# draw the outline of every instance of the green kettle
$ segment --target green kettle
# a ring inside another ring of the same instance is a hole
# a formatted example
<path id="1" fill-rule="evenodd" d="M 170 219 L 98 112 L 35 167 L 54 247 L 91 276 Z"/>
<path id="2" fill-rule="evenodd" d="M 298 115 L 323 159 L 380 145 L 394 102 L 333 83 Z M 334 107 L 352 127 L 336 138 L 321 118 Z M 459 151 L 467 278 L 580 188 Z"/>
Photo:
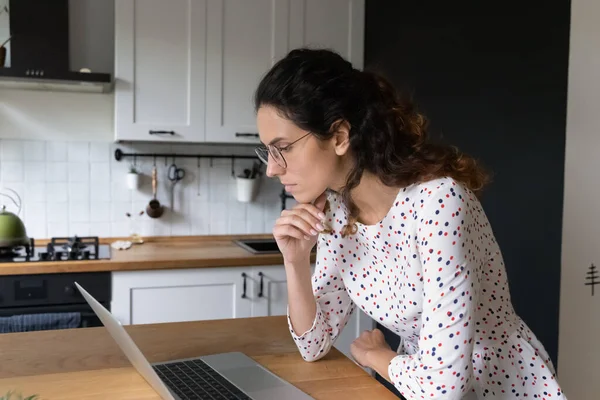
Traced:
<path id="1" fill-rule="evenodd" d="M 15 214 L 6 210 L 6 205 L 2 205 L 0 209 L 0 248 L 9 248 L 21 246 L 25 246 L 29 243 L 29 239 L 27 236 L 25 226 L 21 219 Z M 19 202 L 17 203 L 12 196 L 2 193 L 0 195 L 9 198 L 19 209 L 18 213 L 20 213 L 21 207 L 21 200 L 17 193 L 12 190 L 7 189 L 14 193 Z"/>

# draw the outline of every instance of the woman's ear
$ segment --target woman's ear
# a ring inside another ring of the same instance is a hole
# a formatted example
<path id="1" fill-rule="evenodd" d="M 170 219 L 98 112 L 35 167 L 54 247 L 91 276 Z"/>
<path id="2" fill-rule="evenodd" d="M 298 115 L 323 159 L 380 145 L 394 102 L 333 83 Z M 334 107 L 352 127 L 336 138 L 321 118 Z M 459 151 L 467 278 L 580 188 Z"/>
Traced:
<path id="1" fill-rule="evenodd" d="M 346 120 L 340 120 L 332 125 L 333 135 L 333 143 L 336 154 L 339 156 L 345 155 L 349 149 L 350 145 L 349 137 L 350 125 Z"/>

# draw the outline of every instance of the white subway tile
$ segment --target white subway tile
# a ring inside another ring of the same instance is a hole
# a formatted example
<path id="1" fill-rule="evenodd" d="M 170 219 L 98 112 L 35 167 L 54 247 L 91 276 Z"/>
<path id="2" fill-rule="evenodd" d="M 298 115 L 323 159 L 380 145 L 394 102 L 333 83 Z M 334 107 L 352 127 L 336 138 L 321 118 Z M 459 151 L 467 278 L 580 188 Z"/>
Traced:
<path id="1" fill-rule="evenodd" d="M 128 237 L 129 235 L 128 224 L 125 222 L 111 222 L 111 236 L 114 237 Z"/>
<path id="2" fill-rule="evenodd" d="M 68 201 L 68 187 L 67 183 L 63 182 L 47 182 L 47 196 L 49 202 L 60 203 Z"/>
<path id="3" fill-rule="evenodd" d="M 5 161 L 24 161 L 24 148 L 23 141 L 15 140 L 0 140 L 0 160 Z"/>
<path id="4" fill-rule="evenodd" d="M 27 161 L 25 164 L 25 182 L 46 182 L 46 163 L 42 161 Z"/>
<path id="5" fill-rule="evenodd" d="M 1 178 L 4 183 L 20 183 L 24 181 L 24 165 L 22 161 L 2 161 L 1 171 Z"/>
<path id="6" fill-rule="evenodd" d="M 125 215 L 128 213 L 132 213 L 132 202 L 111 202 L 111 222 L 128 222 L 128 217 Z"/>
<path id="7" fill-rule="evenodd" d="M 25 191 L 24 191 L 27 204 L 31 203 L 36 204 L 40 202 L 45 202 L 47 199 L 47 187 L 45 182 L 27 182 L 25 185 Z"/>
<path id="8" fill-rule="evenodd" d="M 106 201 L 92 201 L 90 204 L 90 221 L 96 223 L 103 222 L 107 222 L 111 221 L 111 203 Z"/>
<path id="9" fill-rule="evenodd" d="M 107 202 L 111 200 L 111 183 L 104 181 L 94 181 L 92 178 L 90 190 L 91 201 L 95 201 L 102 202 L 106 201 Z"/>
<path id="10" fill-rule="evenodd" d="M 50 141 L 46 143 L 46 161 L 53 162 L 67 162 L 67 144 L 64 142 Z"/>
<path id="11" fill-rule="evenodd" d="M 90 162 L 99 162 L 104 163 L 104 162 L 108 163 L 110 160 L 111 151 L 110 153 L 110 143 L 95 142 L 91 142 L 90 145 Z"/>
<path id="12" fill-rule="evenodd" d="M 69 202 L 69 220 L 71 223 L 78 222 L 89 222 L 90 218 L 90 202 Z"/>
<path id="13" fill-rule="evenodd" d="M 88 142 L 68 142 L 68 162 L 84 162 L 88 163 L 90 159 L 90 147 Z"/>
<path id="14" fill-rule="evenodd" d="M 88 202 L 89 204 L 90 198 L 90 184 L 87 182 L 71 182 L 68 187 L 69 193 L 69 202 Z"/>
<path id="15" fill-rule="evenodd" d="M 93 236 L 97 236 L 101 238 L 110 237 L 111 235 L 111 226 L 110 222 L 95 222 L 89 224 L 89 230 L 90 230 L 89 234 Z"/>
<path id="16" fill-rule="evenodd" d="M 69 225 L 65 223 L 57 223 L 49 222 L 47 226 L 47 234 L 48 238 L 53 237 L 65 237 L 69 236 Z"/>
<path id="17" fill-rule="evenodd" d="M 106 162 L 92 162 L 90 165 L 90 180 L 93 182 L 106 182 L 110 181 L 110 163 Z"/>
<path id="18" fill-rule="evenodd" d="M 46 205 L 46 209 L 47 219 L 48 223 L 59 224 L 63 224 L 67 227 L 69 222 L 68 215 L 68 203 L 64 202 L 56 202 L 48 201 Z"/>
<path id="19" fill-rule="evenodd" d="M 46 161 L 46 142 L 40 141 L 24 141 L 24 157 L 25 161 Z"/>
<path id="20" fill-rule="evenodd" d="M 143 178 L 138 190 L 129 190 L 126 185 L 126 174 L 132 158 L 117 162 L 112 155 L 116 147 L 128 152 L 169 152 L 173 149 L 179 152 L 189 154 L 207 152 L 229 154 L 242 154 L 244 150 L 234 146 L 221 146 L 215 147 L 145 143 L 121 144 L 77 142 L 59 142 L 0 140 L 0 177 L 4 186 L 15 189 L 24 200 L 23 217 L 30 235 L 40 238 L 44 237 L 91 234 L 104 237 L 129 235 L 129 222 L 125 212 L 135 214 L 144 209 L 152 197 L 151 178 L 153 159 L 138 159 L 136 164 Z M 139 229 L 144 236 L 263 233 L 269 233 L 280 214 L 280 184 L 275 180 L 264 179 L 256 200 L 250 203 L 236 202 L 236 182 L 231 176 L 231 161 L 226 159 L 215 160 L 211 168 L 209 159 L 201 159 L 199 169 L 197 159 L 175 159 L 177 165 L 185 169 L 186 177 L 175 186 L 175 210 L 171 211 L 171 183 L 167 178 L 167 170 L 172 161 L 158 158 L 157 163 L 159 185 L 157 199 L 167 208 L 160 219 L 152 219 L 144 215 L 139 219 Z M 248 164 L 242 160 L 235 160 L 236 172 Z M 288 200 L 288 207 L 295 202 Z"/>
<path id="21" fill-rule="evenodd" d="M 131 190 L 128 189 L 124 181 L 118 182 L 113 181 L 111 185 L 111 201 L 126 201 L 131 202 L 132 196 Z"/>
<path id="22" fill-rule="evenodd" d="M 43 220 L 39 221 L 37 221 L 32 225 L 28 225 L 27 228 L 27 233 L 28 237 L 36 239 L 44 239 L 48 238 L 46 222 Z"/>
<path id="23" fill-rule="evenodd" d="M 85 162 L 68 162 L 68 174 L 69 182 L 88 182 L 90 179 L 90 164 Z"/>
<path id="24" fill-rule="evenodd" d="M 47 162 L 46 165 L 47 170 L 46 174 L 46 178 L 47 182 L 66 182 L 68 179 L 67 166 L 67 162 Z"/>

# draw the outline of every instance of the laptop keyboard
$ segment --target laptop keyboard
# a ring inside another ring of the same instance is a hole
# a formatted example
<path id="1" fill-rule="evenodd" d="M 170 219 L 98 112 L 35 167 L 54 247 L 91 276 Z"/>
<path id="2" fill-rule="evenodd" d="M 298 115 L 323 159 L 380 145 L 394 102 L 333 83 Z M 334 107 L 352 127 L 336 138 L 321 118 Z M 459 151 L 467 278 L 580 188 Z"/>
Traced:
<path id="1" fill-rule="evenodd" d="M 194 399 L 205 400 L 253 400 L 246 395 L 216 371 L 201 360 L 197 359 L 195 360 L 182 361 L 164 364 L 153 365 L 154 370 L 167 386 L 183 400 L 190 400 Z"/>

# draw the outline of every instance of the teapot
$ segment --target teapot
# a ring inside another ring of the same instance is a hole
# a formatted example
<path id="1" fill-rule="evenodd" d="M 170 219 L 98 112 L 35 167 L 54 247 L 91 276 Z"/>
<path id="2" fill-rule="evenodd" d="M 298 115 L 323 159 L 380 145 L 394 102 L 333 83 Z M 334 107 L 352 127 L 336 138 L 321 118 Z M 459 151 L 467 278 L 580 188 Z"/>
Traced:
<path id="1" fill-rule="evenodd" d="M 5 189 L 8 191 L 12 192 L 12 195 L 0 192 L 0 196 L 7 198 L 13 202 L 18 208 L 17 214 L 12 213 L 6 209 L 6 204 L 2 204 L 0 207 L 0 248 L 10 248 L 14 247 L 25 246 L 29 244 L 29 239 L 26 233 L 25 225 L 18 215 L 21 211 L 22 202 L 18 194 L 13 189 Z"/>

